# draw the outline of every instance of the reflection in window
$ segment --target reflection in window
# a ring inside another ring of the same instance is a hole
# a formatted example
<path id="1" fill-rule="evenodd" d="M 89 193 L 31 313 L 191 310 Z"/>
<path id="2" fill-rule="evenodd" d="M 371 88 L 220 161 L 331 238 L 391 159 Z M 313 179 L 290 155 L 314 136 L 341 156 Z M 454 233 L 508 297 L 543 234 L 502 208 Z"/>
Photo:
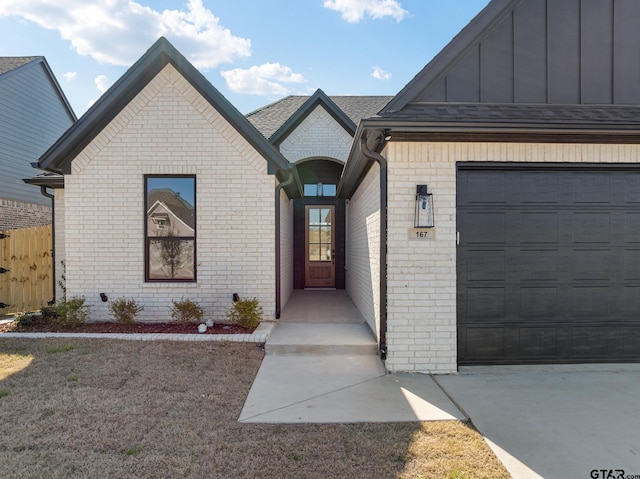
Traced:
<path id="1" fill-rule="evenodd" d="M 196 277 L 195 261 L 196 257 L 195 176 L 145 176 L 145 201 L 146 217 L 145 240 L 146 266 L 145 277 L 146 281 L 195 281 Z"/>

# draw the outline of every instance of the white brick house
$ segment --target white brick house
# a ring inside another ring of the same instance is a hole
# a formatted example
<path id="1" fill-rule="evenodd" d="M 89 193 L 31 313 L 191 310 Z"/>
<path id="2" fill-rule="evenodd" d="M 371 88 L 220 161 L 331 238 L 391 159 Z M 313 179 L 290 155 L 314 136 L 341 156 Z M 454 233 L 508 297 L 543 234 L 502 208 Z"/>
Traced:
<path id="1" fill-rule="evenodd" d="M 66 258 L 67 294 L 85 295 L 100 319 L 108 319 L 99 292 L 111 297 L 132 296 L 145 305 L 145 320 L 164 320 L 170 301 L 183 296 L 197 299 L 216 317 L 229 305 L 232 293 L 258 297 L 268 315 L 277 318 L 295 288 L 345 288 L 378 340 L 389 371 L 454 373 L 460 365 L 640 361 L 640 70 L 639 4 L 609 0 L 494 0 L 395 97 L 329 97 L 320 90 L 310 97 L 289 97 L 242 117 L 165 39 L 160 40 L 39 160 L 42 169 L 64 174 L 64 189 L 56 190 L 56 209 L 64 212 L 57 222 L 58 255 Z M 173 186 L 194 216 L 195 235 L 178 237 L 187 252 L 180 260 L 180 278 L 148 253 L 172 239 L 147 231 L 148 191 Z M 433 204 L 435 227 L 415 223 L 423 201 L 416 193 L 425 185 Z"/>

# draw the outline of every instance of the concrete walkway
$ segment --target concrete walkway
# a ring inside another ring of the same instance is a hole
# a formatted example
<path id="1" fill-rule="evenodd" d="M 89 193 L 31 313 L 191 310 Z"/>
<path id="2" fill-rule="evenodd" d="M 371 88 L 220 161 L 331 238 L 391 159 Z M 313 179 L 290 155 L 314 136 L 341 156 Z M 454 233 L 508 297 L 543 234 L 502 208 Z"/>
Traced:
<path id="1" fill-rule="evenodd" d="M 465 419 L 463 415 L 429 376 L 387 374 L 377 355 L 377 344 L 374 336 L 347 295 L 345 291 L 295 291 L 265 346 L 266 354 L 238 420 L 245 423 L 336 423 L 424 421 Z"/>

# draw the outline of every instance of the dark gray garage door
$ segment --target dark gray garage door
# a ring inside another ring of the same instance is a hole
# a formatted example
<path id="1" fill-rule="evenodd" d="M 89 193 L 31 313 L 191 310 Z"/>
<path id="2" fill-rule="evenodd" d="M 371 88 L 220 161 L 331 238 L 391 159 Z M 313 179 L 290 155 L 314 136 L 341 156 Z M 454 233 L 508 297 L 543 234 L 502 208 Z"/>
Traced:
<path id="1" fill-rule="evenodd" d="M 459 364 L 496 364 L 640 361 L 640 169 L 627 166 L 591 167 L 507 164 L 459 164 L 458 168 L 457 203 L 459 242 L 457 253 L 457 272 L 458 346 Z"/>

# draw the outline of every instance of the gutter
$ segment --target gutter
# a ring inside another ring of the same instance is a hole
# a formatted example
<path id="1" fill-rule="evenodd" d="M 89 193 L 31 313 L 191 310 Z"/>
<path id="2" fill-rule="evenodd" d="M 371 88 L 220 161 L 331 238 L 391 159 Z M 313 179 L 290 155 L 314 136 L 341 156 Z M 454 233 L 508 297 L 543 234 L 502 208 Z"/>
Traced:
<path id="1" fill-rule="evenodd" d="M 291 168 L 286 170 L 287 178 L 275 187 L 275 296 L 276 294 L 275 303 L 276 307 L 275 316 L 276 319 L 280 319 L 281 313 L 281 227 L 280 222 L 281 218 L 280 203 L 280 193 L 282 189 L 292 183 L 294 179 L 294 175 Z"/>
<path id="2" fill-rule="evenodd" d="M 52 209 L 52 249 L 51 253 L 52 263 L 52 292 L 53 296 L 51 301 L 48 302 L 49 306 L 55 304 L 56 300 L 56 268 L 55 253 L 56 249 L 55 236 L 55 196 L 52 194 L 47 192 L 47 186 L 40 186 L 40 190 L 42 195 L 46 197 L 51 199 Z"/>
<path id="3" fill-rule="evenodd" d="M 366 140 L 363 134 L 360 141 L 361 151 L 367 159 L 378 163 L 380 167 L 380 266 L 380 280 L 379 284 L 380 306 L 380 328 L 379 351 L 381 360 L 386 360 L 387 354 L 387 211 L 388 201 L 387 197 L 388 185 L 388 175 L 387 160 L 380 154 L 375 151 L 371 151 L 367 146 Z M 384 144 L 384 140 L 381 136 L 376 139 L 377 144 L 376 149 L 380 148 Z"/>

